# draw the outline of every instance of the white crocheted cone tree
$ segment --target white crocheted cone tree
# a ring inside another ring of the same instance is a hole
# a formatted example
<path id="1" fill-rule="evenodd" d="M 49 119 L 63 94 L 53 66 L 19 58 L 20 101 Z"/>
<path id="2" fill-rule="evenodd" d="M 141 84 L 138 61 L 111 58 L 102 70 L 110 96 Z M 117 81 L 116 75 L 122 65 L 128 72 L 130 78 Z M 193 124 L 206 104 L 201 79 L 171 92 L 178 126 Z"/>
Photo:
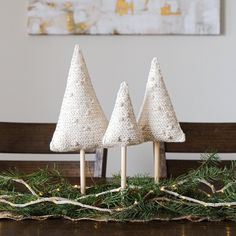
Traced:
<path id="1" fill-rule="evenodd" d="M 107 130 L 103 138 L 103 146 L 114 146 L 118 145 L 121 146 L 121 189 L 125 189 L 126 183 L 127 161 L 127 146 L 131 145 L 135 145 L 140 143 L 143 141 L 141 132 L 139 129 L 135 116 L 129 93 L 128 86 L 124 81 L 120 86 L 120 88 L 118 92 L 116 101 Z"/>
<path id="2" fill-rule="evenodd" d="M 108 122 L 100 105 L 91 82 L 89 74 L 79 45 L 76 45 L 74 51 L 69 72 L 67 84 L 57 125 L 50 146 L 50 150 L 57 152 L 71 152 L 80 151 L 80 169 L 81 193 L 85 194 L 86 183 L 85 182 L 85 151 L 95 149 L 102 146 L 102 139 L 108 124 Z"/>
<path id="3" fill-rule="evenodd" d="M 160 175 L 160 142 L 185 142 L 185 135 L 182 130 L 177 119 L 173 106 L 164 82 L 163 77 L 161 73 L 160 66 L 156 57 L 152 61 L 148 79 L 146 87 L 146 90 L 142 106 L 139 115 L 138 123 L 143 135 L 145 141 L 152 141 L 154 144 L 154 178 L 156 183 L 160 182 L 159 181 Z"/>

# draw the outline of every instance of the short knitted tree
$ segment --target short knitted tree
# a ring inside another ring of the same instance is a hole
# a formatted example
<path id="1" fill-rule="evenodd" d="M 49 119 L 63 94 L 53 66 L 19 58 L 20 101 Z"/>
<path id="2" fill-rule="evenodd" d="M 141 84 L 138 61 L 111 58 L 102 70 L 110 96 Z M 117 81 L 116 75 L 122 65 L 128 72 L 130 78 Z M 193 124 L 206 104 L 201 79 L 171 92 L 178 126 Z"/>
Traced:
<path id="1" fill-rule="evenodd" d="M 85 151 L 95 149 L 101 147 L 102 143 L 102 138 L 105 132 L 108 123 L 106 118 L 97 98 L 91 82 L 89 74 L 79 45 L 76 45 L 71 63 L 67 84 L 58 122 L 50 145 L 50 149 L 55 152 L 71 152 L 80 151 L 80 169 L 81 193 L 85 194 L 86 183 L 85 182 Z"/>
<path id="2" fill-rule="evenodd" d="M 112 113 L 110 121 L 107 129 L 105 134 L 103 138 L 103 142 L 104 146 L 113 146 L 117 145 L 121 146 L 121 189 L 124 189 L 126 185 L 127 160 L 127 146 L 131 145 L 135 145 L 140 143 L 143 141 L 141 132 L 137 124 L 129 94 L 127 83 L 123 82 L 120 87 L 117 97 L 114 109 Z"/>
<path id="3" fill-rule="evenodd" d="M 152 61 L 148 79 L 146 87 L 146 90 L 142 106 L 140 112 L 138 122 L 140 128 L 141 128 L 144 139 L 144 141 L 152 141 L 154 144 L 154 176 L 155 182 L 159 183 L 160 171 L 160 142 L 185 142 L 185 135 L 182 130 L 180 126 L 176 117 L 175 112 L 166 88 L 157 58 L 154 58 Z"/>

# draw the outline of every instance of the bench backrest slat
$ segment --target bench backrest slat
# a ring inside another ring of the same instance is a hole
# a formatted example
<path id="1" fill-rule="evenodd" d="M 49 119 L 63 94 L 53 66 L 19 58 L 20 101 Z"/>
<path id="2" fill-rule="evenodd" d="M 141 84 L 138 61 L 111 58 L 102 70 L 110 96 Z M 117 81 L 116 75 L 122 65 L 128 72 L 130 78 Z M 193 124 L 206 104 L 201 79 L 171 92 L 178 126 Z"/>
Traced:
<path id="1" fill-rule="evenodd" d="M 56 154 L 50 150 L 49 145 L 56 127 L 56 124 L 52 123 L 22 123 L 4 122 L 0 122 L 0 153 L 7 153 L 30 154 Z M 53 163 L 57 164 L 63 173 L 72 177 L 79 176 L 79 166 L 77 165 L 74 166 L 72 162 L 67 161 L 67 162 L 44 161 L 44 162 L 29 161 L 25 162 L 2 160 L 0 163 L 0 170 L 5 170 L 10 168 L 15 167 L 21 171 L 27 172 L 34 171 L 38 168 L 45 167 L 47 166 L 51 168 Z M 94 161 L 89 161 L 86 166 L 86 173 L 92 173 L 88 176 L 101 177 L 105 177 L 106 171 L 107 153 L 107 149 L 100 149 L 96 150 L 92 150 L 86 153 L 96 154 L 96 157 Z M 80 152 L 74 152 L 70 154 L 77 154 Z M 56 153 L 59 154 L 66 154 L 64 153 Z M 79 162 L 79 156 L 78 159 Z"/>
<path id="2" fill-rule="evenodd" d="M 166 153 L 209 153 L 213 152 L 222 153 L 236 153 L 236 123 L 180 123 L 181 127 L 186 135 L 186 142 L 182 143 L 165 143 L 165 148 L 164 149 Z M 196 160 L 167 160 L 167 176 L 172 177 L 178 176 L 187 172 L 188 170 L 197 168 L 201 164 Z M 231 163 L 228 161 L 222 161 L 222 166 L 228 165 Z"/>
<path id="3" fill-rule="evenodd" d="M 186 142 L 182 143 L 165 143 L 165 152 L 184 153 L 203 153 L 207 151 L 216 151 L 219 153 L 236 153 L 236 123 L 180 123 L 181 126 L 186 135 Z"/>

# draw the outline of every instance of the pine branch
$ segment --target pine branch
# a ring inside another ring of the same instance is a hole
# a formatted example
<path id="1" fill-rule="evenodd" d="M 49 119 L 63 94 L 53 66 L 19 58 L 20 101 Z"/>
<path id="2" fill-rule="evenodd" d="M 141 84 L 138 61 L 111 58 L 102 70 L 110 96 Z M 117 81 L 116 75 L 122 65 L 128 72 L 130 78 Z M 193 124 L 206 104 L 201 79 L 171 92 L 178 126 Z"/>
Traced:
<path id="1" fill-rule="evenodd" d="M 118 221 L 145 222 L 151 220 L 175 220 L 186 219 L 191 221 L 214 220 L 229 220 L 236 221 L 236 162 L 232 162 L 231 167 L 222 169 L 218 166 L 219 160 L 215 154 L 208 154 L 210 160 L 206 159 L 199 168 L 179 177 L 175 179 L 166 179 L 161 181 L 160 184 L 155 184 L 151 178 L 141 175 L 128 179 L 127 188 L 121 191 L 118 185 L 120 176 L 115 176 L 111 182 L 103 184 L 91 186 L 87 189 L 87 195 L 81 196 L 79 186 L 68 183 L 57 171 L 51 172 L 44 170 L 28 175 L 20 175 L 13 172 L 0 175 L 0 217 L 20 219 L 30 218 L 35 219 L 44 219 L 50 217 L 61 217 L 75 221 L 85 219 L 101 221 Z M 16 190 L 13 183 L 19 183 L 25 187 L 25 189 Z M 214 184 L 220 181 L 222 186 L 217 191 Z"/>

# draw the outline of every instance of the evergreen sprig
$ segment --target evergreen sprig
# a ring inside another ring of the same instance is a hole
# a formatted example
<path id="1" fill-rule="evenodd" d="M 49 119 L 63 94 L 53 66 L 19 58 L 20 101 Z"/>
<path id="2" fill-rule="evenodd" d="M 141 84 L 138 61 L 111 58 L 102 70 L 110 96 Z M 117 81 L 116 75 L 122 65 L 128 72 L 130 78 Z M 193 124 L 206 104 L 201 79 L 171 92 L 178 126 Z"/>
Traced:
<path id="1" fill-rule="evenodd" d="M 26 175 L 22 175 L 15 171 L 11 171 L 0 174 L 0 218 L 5 218 L 20 219 L 29 218 L 40 219 L 50 217 L 62 217 L 73 220 L 90 219 L 96 220 L 133 221 L 166 220 L 171 220 L 186 219 L 194 221 L 209 220 L 227 220 L 236 221 L 236 162 L 232 161 L 230 167 L 220 168 L 220 157 L 216 153 L 203 155 L 200 167 L 176 178 L 164 179 L 157 185 L 150 177 L 139 175 L 128 179 L 127 187 L 124 191 L 120 189 L 120 176 L 114 176 L 112 180 L 101 184 L 96 184 L 87 189 L 87 195 L 81 196 L 79 187 L 75 185 L 71 185 L 66 179 L 62 177 L 58 171 L 40 170 L 32 174 Z"/>

